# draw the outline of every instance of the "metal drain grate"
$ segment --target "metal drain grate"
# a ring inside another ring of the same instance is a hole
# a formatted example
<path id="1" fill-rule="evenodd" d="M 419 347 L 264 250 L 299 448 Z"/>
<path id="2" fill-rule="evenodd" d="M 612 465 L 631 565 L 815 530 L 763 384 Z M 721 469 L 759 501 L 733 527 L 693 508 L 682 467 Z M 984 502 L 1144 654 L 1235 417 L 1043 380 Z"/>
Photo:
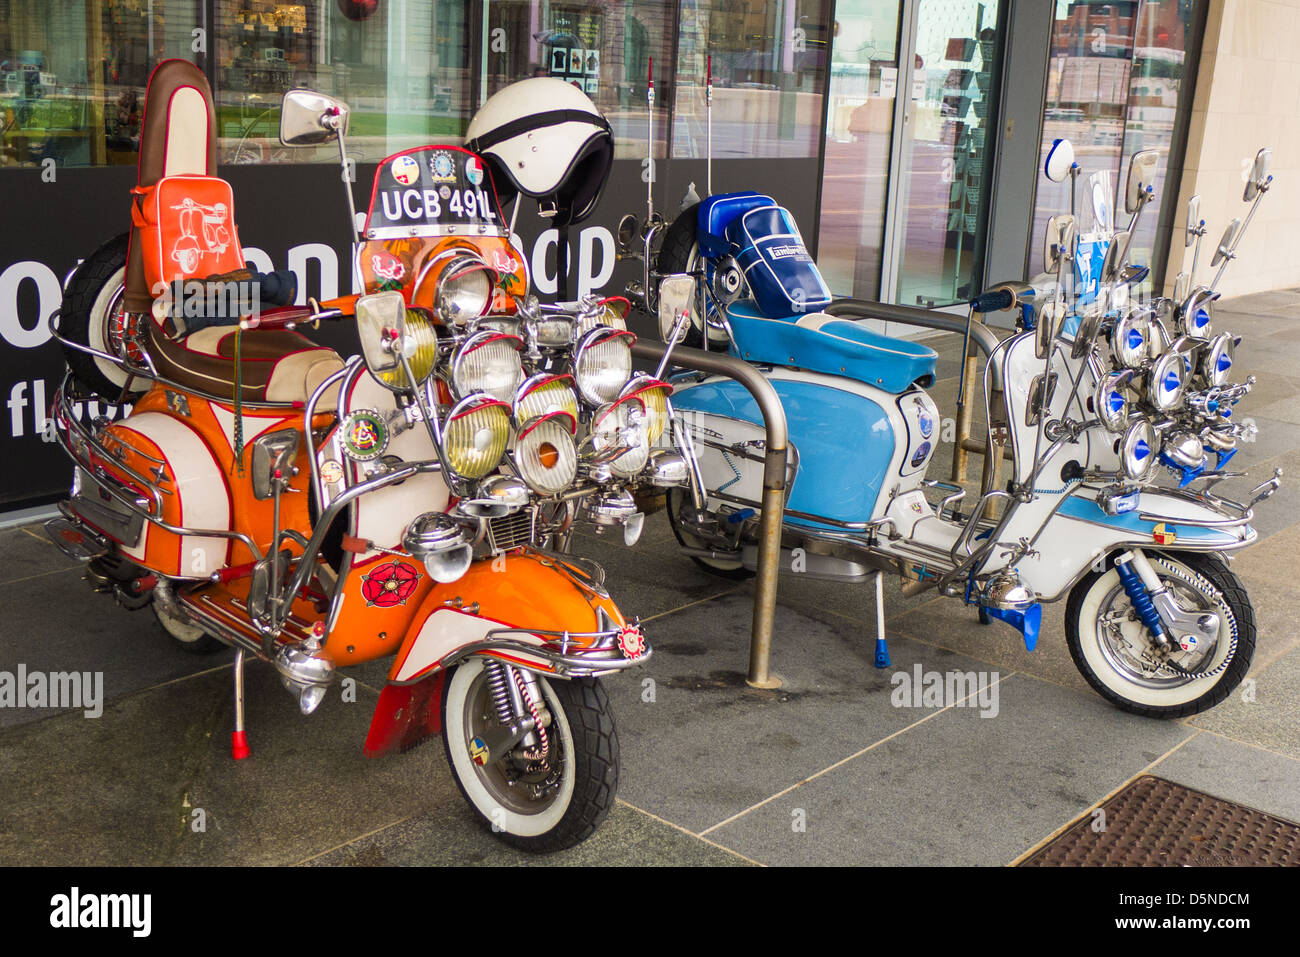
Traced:
<path id="1" fill-rule="evenodd" d="M 1022 861 L 1019 866 L 1225 866 L 1300 865 L 1300 825 L 1148 775 L 1142 776 L 1100 806 L 1104 819 L 1094 812 L 1075 822 L 1063 833 Z M 1105 827 L 1094 830 L 1103 820 Z"/>

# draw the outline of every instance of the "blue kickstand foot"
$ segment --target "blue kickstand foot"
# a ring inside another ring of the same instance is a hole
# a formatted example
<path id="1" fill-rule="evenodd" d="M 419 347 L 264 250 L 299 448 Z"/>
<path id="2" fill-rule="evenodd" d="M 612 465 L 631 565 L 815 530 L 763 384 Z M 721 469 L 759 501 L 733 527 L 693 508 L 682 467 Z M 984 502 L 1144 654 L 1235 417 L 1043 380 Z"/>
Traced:
<path id="1" fill-rule="evenodd" d="M 989 625 L 991 622 L 991 618 L 984 607 L 980 607 L 978 610 L 979 621 L 981 625 Z"/>
<path id="2" fill-rule="evenodd" d="M 875 666 L 878 670 L 890 667 L 891 661 L 886 641 L 883 637 L 876 640 L 875 659 Z"/>

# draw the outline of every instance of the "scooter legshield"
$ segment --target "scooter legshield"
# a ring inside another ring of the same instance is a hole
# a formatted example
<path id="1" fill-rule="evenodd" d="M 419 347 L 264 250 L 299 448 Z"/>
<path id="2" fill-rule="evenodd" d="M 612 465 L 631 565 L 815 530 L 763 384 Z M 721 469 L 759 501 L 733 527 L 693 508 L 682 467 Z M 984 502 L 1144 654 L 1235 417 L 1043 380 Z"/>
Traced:
<path id="1" fill-rule="evenodd" d="M 441 731 L 441 707 L 446 660 L 467 645 L 485 643 L 476 653 L 542 673 L 556 673 L 543 655 L 532 655 L 518 645 L 542 647 L 550 642 L 558 646 L 561 638 L 531 632 L 568 633 L 567 651 L 571 655 L 597 643 L 588 634 L 627 624 L 614 602 L 560 568 L 555 558 L 534 554 L 514 554 L 476 561 L 459 581 L 436 585 L 420 606 L 389 673 L 389 683 L 381 693 L 363 751 L 370 758 L 395 750 L 404 751 Z M 511 646 L 492 647 L 492 633 L 508 629 Z"/>

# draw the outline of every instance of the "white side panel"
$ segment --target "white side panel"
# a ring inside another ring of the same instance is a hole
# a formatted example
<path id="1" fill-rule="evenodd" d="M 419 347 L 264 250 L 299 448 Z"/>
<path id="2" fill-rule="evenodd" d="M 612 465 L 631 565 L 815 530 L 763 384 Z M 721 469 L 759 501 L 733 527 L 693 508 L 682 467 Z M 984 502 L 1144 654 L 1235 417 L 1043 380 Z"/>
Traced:
<path id="1" fill-rule="evenodd" d="M 440 661 L 456 649 L 468 644 L 484 640 L 490 631 L 508 626 L 450 608 L 438 608 L 427 619 L 394 681 L 406 681 Z M 510 634 L 509 640 L 541 645 L 541 640 L 535 636 L 524 634 Z"/>
<path id="2" fill-rule="evenodd" d="M 428 511 L 445 512 L 449 504 L 450 492 L 440 473 L 418 475 L 395 486 L 390 486 L 363 496 L 355 504 L 353 536 L 390 548 L 399 545 L 405 530 L 416 517 Z M 357 379 L 340 413 L 342 417 L 356 409 L 369 409 L 387 413 L 397 412 L 397 405 L 392 392 L 381 385 L 367 373 L 362 373 Z M 436 460 L 437 453 L 427 429 L 422 422 L 392 438 L 385 454 L 406 461 Z M 342 463 L 352 483 L 366 478 L 363 470 L 367 463 L 348 462 Z M 378 552 L 372 552 L 357 558 L 362 561 Z"/>
<path id="3" fill-rule="evenodd" d="M 231 528 L 231 509 L 228 489 L 220 469 L 211 452 L 195 432 L 175 418 L 158 413 L 141 413 L 130 417 L 123 425 L 153 442 L 161 451 L 176 480 L 175 492 L 182 507 L 179 524 L 192 528 L 224 530 Z M 214 537 L 186 536 L 182 538 L 179 571 L 183 577 L 202 578 L 225 566 L 228 539 Z M 133 557 L 142 560 L 147 536 L 142 536 L 139 548 L 125 551 Z"/>

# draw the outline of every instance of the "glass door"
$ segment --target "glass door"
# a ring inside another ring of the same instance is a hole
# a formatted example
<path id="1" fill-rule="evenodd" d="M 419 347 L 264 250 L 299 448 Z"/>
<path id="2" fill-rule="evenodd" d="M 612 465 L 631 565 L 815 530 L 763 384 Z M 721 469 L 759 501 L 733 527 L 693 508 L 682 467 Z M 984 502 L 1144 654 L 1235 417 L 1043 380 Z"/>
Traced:
<path id="1" fill-rule="evenodd" d="M 836 6 L 817 258 L 834 294 L 936 308 L 960 302 L 979 291 L 989 190 L 996 139 L 994 107 L 999 69 L 999 0 L 842 0 Z"/>
<path id="2" fill-rule="evenodd" d="M 978 293 L 988 206 L 988 192 L 996 143 L 995 86 L 998 73 L 998 0 L 912 0 L 905 47 L 911 52 L 900 134 L 896 139 L 898 173 L 891 184 L 891 214 L 886 240 L 890 255 L 885 264 L 892 300 L 905 305 L 942 306 L 963 301 Z"/>
<path id="3" fill-rule="evenodd" d="M 898 46 L 902 7 L 899 0 L 841 0 L 836 4 L 831 51 L 831 70 L 818 241 L 818 264 L 835 295 L 880 300 L 886 206 L 899 80 Z"/>

